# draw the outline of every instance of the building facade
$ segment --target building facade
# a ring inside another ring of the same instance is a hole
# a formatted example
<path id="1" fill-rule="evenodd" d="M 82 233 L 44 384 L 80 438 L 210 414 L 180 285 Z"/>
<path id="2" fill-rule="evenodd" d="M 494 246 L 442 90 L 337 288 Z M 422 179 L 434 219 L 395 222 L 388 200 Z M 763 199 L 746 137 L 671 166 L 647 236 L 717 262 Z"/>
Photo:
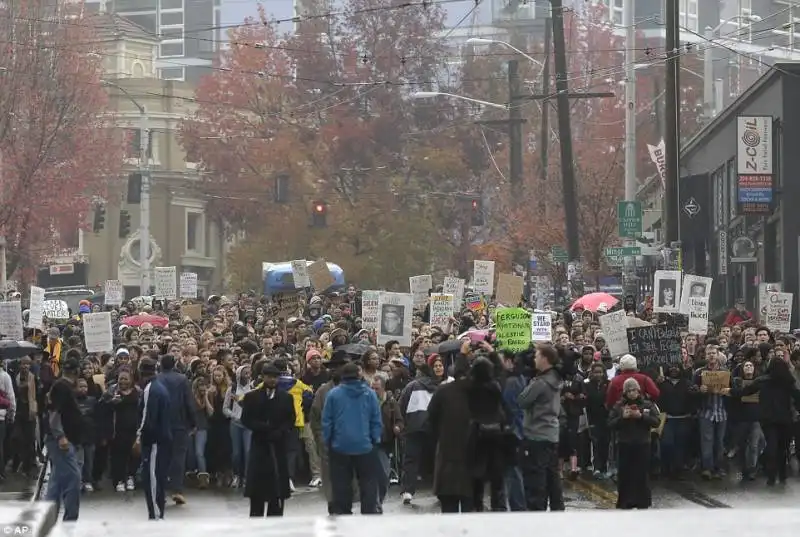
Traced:
<path id="1" fill-rule="evenodd" d="M 221 0 L 87 0 L 86 8 L 89 12 L 102 13 L 112 13 L 122 16 L 142 28 L 153 38 L 157 40 L 157 50 L 155 64 L 159 78 L 163 79 L 185 81 L 196 83 L 202 76 L 211 72 L 213 58 L 222 43 Z"/>
<path id="2" fill-rule="evenodd" d="M 791 150 L 800 142 L 800 103 L 795 97 L 800 91 L 800 64 L 779 63 L 753 85 L 691 140 L 686 143 L 681 156 L 681 174 L 685 181 L 690 178 L 696 194 L 707 195 L 709 210 L 698 228 L 706 227 L 701 239 L 707 245 L 703 255 L 688 256 L 685 266 L 690 271 L 702 256 L 707 262 L 706 273 L 714 277 L 712 309 L 723 310 L 742 297 L 753 312 L 757 309 L 759 283 L 779 283 L 786 292 L 798 294 L 800 287 L 798 280 L 798 241 L 800 237 L 800 212 L 791 210 L 791 201 L 800 197 L 800 182 L 792 180 L 794 170 L 800 169 L 800 153 Z M 740 143 L 737 129 L 739 116 L 770 116 L 773 122 L 772 138 L 773 198 L 768 214 L 754 216 L 743 213 L 740 201 L 737 156 Z M 798 305 L 795 299 L 793 318 L 798 319 Z M 694 231 L 694 235 L 685 235 L 697 241 L 699 231 Z M 679 198 L 685 207 L 687 200 L 684 193 Z M 737 241 L 752 247 L 737 248 Z"/>
<path id="3" fill-rule="evenodd" d="M 177 137 L 180 121 L 191 113 L 193 105 L 193 87 L 186 82 L 158 79 L 157 61 L 154 55 L 158 42 L 145 31 L 124 18 L 114 15 L 105 15 L 112 29 L 104 33 L 104 47 L 113 50 L 125 50 L 125 55 L 107 55 L 114 67 L 107 70 L 106 80 L 116 123 L 129 132 L 130 148 L 127 155 L 125 176 L 115 183 L 104 206 L 105 220 L 102 230 L 81 232 L 80 253 L 89 261 L 89 285 L 100 285 L 107 279 L 119 279 L 125 287 L 127 296 L 138 296 L 142 276 L 139 245 L 141 216 L 140 129 L 143 109 L 148 133 L 148 165 L 150 172 L 150 266 L 176 266 L 179 272 L 193 272 L 198 274 L 198 288 L 201 295 L 221 291 L 226 244 L 219 227 L 205 212 L 206 203 L 194 186 L 199 176 L 194 163 L 188 161 Z"/>

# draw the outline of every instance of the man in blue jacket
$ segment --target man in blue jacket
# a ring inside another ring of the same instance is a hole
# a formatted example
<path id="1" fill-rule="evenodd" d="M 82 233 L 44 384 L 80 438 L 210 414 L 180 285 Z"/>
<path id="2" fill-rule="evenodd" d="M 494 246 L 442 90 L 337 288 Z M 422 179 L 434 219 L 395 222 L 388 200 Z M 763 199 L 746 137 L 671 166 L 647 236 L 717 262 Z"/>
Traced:
<path id="1" fill-rule="evenodd" d="M 156 376 L 156 361 L 145 357 L 140 363 L 139 369 L 142 382 L 146 384 L 140 403 L 140 413 L 141 419 L 135 447 L 141 451 L 142 478 L 149 518 L 152 520 L 164 518 L 165 503 L 165 490 L 172 446 L 172 436 L 170 396 L 166 388 Z"/>
<path id="2" fill-rule="evenodd" d="M 160 358 L 161 372 L 158 376 L 159 381 L 167 391 L 170 401 L 170 405 L 172 436 L 170 460 L 170 467 L 168 473 L 168 481 L 173 501 L 178 505 L 184 505 L 186 501 L 183 491 L 187 452 L 190 444 L 190 437 L 196 427 L 194 405 L 190 382 L 185 375 L 175 371 L 176 360 L 174 356 L 168 354 Z"/>
<path id="3" fill-rule="evenodd" d="M 332 494 L 332 515 L 352 515 L 353 492 L 351 486 L 354 472 L 358 480 L 362 514 L 381 514 L 378 498 L 378 463 L 376 450 L 380 443 L 382 431 L 381 412 L 377 396 L 362 378 L 360 365 L 350 363 L 341 368 L 341 382 L 327 394 L 322 413 L 322 433 L 325 444 L 328 448 Z"/>

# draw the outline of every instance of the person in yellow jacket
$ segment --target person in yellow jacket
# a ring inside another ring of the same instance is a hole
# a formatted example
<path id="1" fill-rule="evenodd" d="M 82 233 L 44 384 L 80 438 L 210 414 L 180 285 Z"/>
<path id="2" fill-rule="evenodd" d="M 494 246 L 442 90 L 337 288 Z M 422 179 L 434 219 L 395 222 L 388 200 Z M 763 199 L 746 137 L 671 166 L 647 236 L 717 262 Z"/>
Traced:
<path id="1" fill-rule="evenodd" d="M 56 377 L 60 375 L 60 366 L 62 357 L 63 345 L 61 338 L 60 330 L 56 327 L 51 327 L 47 333 L 47 341 L 43 349 L 44 351 L 49 353 L 53 375 Z"/>
<path id="2" fill-rule="evenodd" d="M 274 365 L 281 373 L 278 382 L 277 389 L 288 392 L 293 398 L 296 417 L 294 434 L 289 437 L 287 448 L 287 453 L 290 481 L 290 491 L 295 492 L 294 481 L 295 473 L 299 462 L 303 459 L 304 444 L 302 438 L 306 417 L 313 402 L 314 394 L 312 388 L 295 377 L 289 368 L 287 362 L 281 358 L 274 361 Z"/>

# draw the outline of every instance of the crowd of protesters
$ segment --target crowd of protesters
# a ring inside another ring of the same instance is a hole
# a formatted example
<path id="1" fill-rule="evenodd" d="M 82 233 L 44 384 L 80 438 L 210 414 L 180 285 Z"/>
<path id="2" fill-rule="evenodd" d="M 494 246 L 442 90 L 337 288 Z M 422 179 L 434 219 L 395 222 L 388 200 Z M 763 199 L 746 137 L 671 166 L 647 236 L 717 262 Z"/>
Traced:
<path id="1" fill-rule="evenodd" d="M 606 347 L 596 311 L 553 313 L 553 344 L 540 343 L 521 353 L 505 352 L 489 326 L 494 303 L 481 313 L 463 309 L 451 320 L 450 334 L 428 324 L 428 308 L 415 316 L 411 348 L 392 341 L 380 345 L 362 325 L 360 294 L 353 285 L 344 293 L 312 297 L 294 317 L 270 318 L 270 301 L 250 293 L 235 298 L 213 297 L 203 304 L 200 320 L 183 315 L 180 302 L 137 301 L 112 309 L 115 351 L 101 354 L 85 353 L 80 315 L 100 308 L 84 302 L 74 318 L 48 328 L 41 339 L 41 351 L 7 363 L 0 370 L 1 467 L 33 476 L 40 466 L 38 446 L 46 444 L 51 466 L 46 497 L 63 505 L 65 520 L 77 520 L 81 496 L 106 487 L 122 494 L 143 487 L 151 519 L 162 517 L 167 499 L 181 506 L 192 498 L 187 488 L 235 488 L 250 499 L 250 516 L 281 516 L 285 502 L 299 486 L 323 489 L 330 514 L 350 514 L 355 500 L 364 514 L 378 514 L 388 494 L 399 494 L 404 504 L 413 504 L 419 484 L 430 477 L 443 512 L 564 510 L 562 479 L 614 480 L 618 491 L 618 509 L 647 508 L 651 505 L 650 480 L 655 474 L 672 479 L 695 472 L 703 479 L 722 479 L 731 468 L 747 481 L 763 472 L 769 485 L 786 482 L 791 441 L 800 437 L 799 407 L 800 351 L 794 336 L 773 334 L 737 305 L 741 320 L 702 335 L 684 334 L 682 363 L 639 369 L 635 355 L 612 356 Z M 730 385 L 711 392 L 704 383 L 704 371 L 730 370 Z M 162 317 L 165 322 L 129 327 L 125 321 L 138 312 Z M 483 330 L 487 337 L 463 339 L 441 353 L 442 343 L 473 330 Z"/>

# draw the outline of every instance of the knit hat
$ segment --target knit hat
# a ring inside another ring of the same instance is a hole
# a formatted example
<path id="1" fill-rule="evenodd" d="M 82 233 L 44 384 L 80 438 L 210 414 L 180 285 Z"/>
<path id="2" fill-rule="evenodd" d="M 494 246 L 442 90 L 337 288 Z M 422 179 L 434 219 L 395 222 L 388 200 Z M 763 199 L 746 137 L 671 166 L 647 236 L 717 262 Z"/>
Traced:
<path id="1" fill-rule="evenodd" d="M 437 361 L 442 362 L 442 358 L 439 354 L 433 353 L 435 354 L 431 354 L 427 359 L 427 362 L 428 366 L 432 368 L 435 362 Z"/>
<path id="2" fill-rule="evenodd" d="M 620 370 L 624 371 L 637 370 L 637 362 L 635 357 L 630 354 L 626 354 L 620 359 L 619 364 Z"/>
<path id="3" fill-rule="evenodd" d="M 306 362 L 310 361 L 314 356 L 322 358 L 322 355 L 318 349 L 314 348 L 310 348 L 306 353 L 305 358 Z"/>
<path id="4" fill-rule="evenodd" d="M 623 393 L 627 393 L 627 392 L 635 390 L 642 390 L 638 382 L 635 378 L 631 377 L 625 380 L 623 384 Z"/>

